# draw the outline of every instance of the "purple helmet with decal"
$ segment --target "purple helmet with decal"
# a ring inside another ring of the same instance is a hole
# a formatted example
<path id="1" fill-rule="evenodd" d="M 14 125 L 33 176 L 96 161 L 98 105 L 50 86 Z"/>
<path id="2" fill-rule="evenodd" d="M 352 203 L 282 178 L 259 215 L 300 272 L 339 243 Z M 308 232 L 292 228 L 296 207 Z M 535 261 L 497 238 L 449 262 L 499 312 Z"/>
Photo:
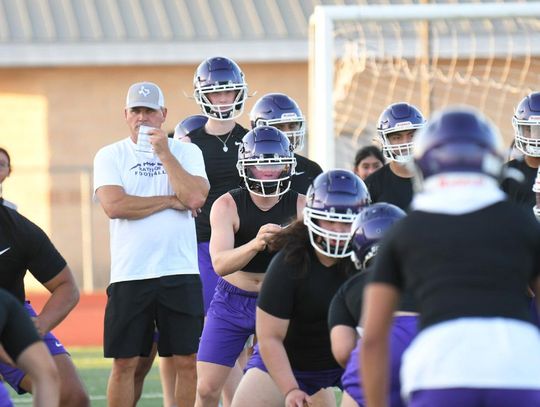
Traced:
<path id="1" fill-rule="evenodd" d="M 397 143 L 392 140 L 396 135 L 390 136 L 394 133 L 410 131 L 415 131 L 423 127 L 426 121 L 420 111 L 414 106 L 410 104 L 402 102 L 389 105 L 381 114 L 378 120 L 377 129 L 378 139 L 382 147 L 382 152 L 387 159 L 403 163 L 410 161 L 412 157 L 412 141 L 398 142 Z"/>
<path id="2" fill-rule="evenodd" d="M 327 256 L 338 258 L 348 257 L 351 253 L 350 241 L 351 237 L 350 226 L 361 209 L 370 203 L 371 199 L 367 188 L 363 181 L 355 174 L 348 170 L 336 169 L 324 172 L 314 179 L 306 194 L 306 206 L 304 210 L 304 223 L 308 228 L 311 243 L 315 250 Z M 320 220 L 341 223 L 348 225 L 345 231 L 333 231 L 320 226 Z"/>
<path id="3" fill-rule="evenodd" d="M 305 130 L 305 119 L 298 105 L 293 99 L 286 95 L 281 93 L 269 93 L 260 98 L 254 105 L 250 113 L 250 122 L 252 128 L 263 126 L 273 126 L 278 128 L 286 134 L 292 146 L 294 151 L 301 150 L 304 144 Z"/>
<path id="4" fill-rule="evenodd" d="M 291 184 L 291 177 L 295 172 L 296 160 L 287 136 L 277 128 L 268 126 L 262 126 L 249 131 L 243 138 L 238 151 L 237 167 L 239 174 L 243 179 L 248 190 L 258 196 L 278 196 L 287 192 Z"/>
<path id="5" fill-rule="evenodd" d="M 377 253 L 379 242 L 390 227 L 396 222 L 406 216 L 406 213 L 400 208 L 394 205 L 383 202 L 378 202 L 363 208 L 354 221 L 351 228 L 352 235 L 352 253 L 351 258 L 357 269 L 361 269 L 366 268 L 367 264 Z"/>
<path id="6" fill-rule="evenodd" d="M 533 157 L 540 157 L 540 92 L 534 92 L 523 98 L 517 106 L 512 121 L 515 139 L 515 147 L 524 154 Z"/>
<path id="7" fill-rule="evenodd" d="M 463 106 L 446 108 L 436 113 L 426 126 L 415 136 L 414 147 L 414 160 L 420 176 L 424 179 L 437 174 L 453 172 L 470 173 L 481 173 L 497 177 L 501 175 L 503 160 L 502 140 L 498 131 L 481 113 L 472 107 Z"/>
<path id="8" fill-rule="evenodd" d="M 224 57 L 214 57 L 204 60 L 198 67 L 194 75 L 194 97 L 203 114 L 209 118 L 220 120 L 229 120 L 234 119 L 242 114 L 244 107 L 244 103 L 248 96 L 248 90 L 243 73 L 237 64 L 231 59 Z M 234 101 L 229 104 L 213 104 L 208 97 L 209 93 L 223 92 L 226 91 L 236 91 L 236 95 Z"/>
<path id="9" fill-rule="evenodd" d="M 193 131 L 202 127 L 205 125 L 208 119 L 205 115 L 193 115 L 187 117 L 177 124 L 175 128 L 173 138 L 178 140 L 184 137 Z"/>

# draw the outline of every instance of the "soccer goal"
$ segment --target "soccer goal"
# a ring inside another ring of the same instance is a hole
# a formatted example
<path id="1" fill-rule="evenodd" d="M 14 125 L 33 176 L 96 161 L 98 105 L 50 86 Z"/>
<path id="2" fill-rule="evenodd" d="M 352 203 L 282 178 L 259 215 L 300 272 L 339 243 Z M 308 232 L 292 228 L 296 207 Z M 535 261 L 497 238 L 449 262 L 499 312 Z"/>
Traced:
<path id="1" fill-rule="evenodd" d="M 427 119 L 433 111 L 449 105 L 469 104 L 483 111 L 498 127 L 509 145 L 513 134 L 511 122 L 514 106 L 529 92 L 540 89 L 540 2 L 488 3 L 415 4 L 348 6 L 316 6 L 310 22 L 308 155 L 326 169 L 337 167 L 351 168 L 355 152 L 361 146 L 372 143 L 379 114 L 391 103 L 404 101 L 419 107 Z"/>

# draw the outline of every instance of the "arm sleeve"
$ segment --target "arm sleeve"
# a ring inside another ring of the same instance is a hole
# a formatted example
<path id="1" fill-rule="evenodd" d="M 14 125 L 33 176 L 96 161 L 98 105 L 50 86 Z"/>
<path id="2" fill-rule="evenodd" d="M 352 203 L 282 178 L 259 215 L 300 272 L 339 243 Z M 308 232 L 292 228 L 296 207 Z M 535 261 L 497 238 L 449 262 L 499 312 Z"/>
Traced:
<path id="1" fill-rule="evenodd" d="M 396 243 L 399 239 L 396 232 L 398 231 L 394 228 L 385 237 L 378 251 L 375 261 L 374 269 L 371 275 L 370 282 L 385 283 L 394 286 L 401 291 L 404 287 L 404 283 L 402 274 L 400 258 L 398 254 L 397 255 Z"/>
<path id="2" fill-rule="evenodd" d="M 340 288 L 332 300 L 329 311 L 329 317 L 328 321 L 330 330 L 337 325 L 344 325 L 354 328 L 358 325 L 361 313 L 361 308 L 363 295 L 363 291 L 367 278 L 367 273 L 361 272 L 350 277 Z"/>
<path id="3" fill-rule="evenodd" d="M 259 295 L 257 304 L 260 309 L 278 318 L 285 319 L 291 319 L 294 309 L 296 286 L 298 280 L 295 277 L 295 270 L 284 262 L 284 254 L 283 250 L 275 255 L 268 267 Z"/>
<path id="4" fill-rule="evenodd" d="M 94 182 L 94 194 L 97 189 L 102 186 L 109 185 L 123 186 L 123 184 L 120 173 L 118 170 L 114 154 L 114 146 L 106 146 L 98 151 L 94 159 L 94 172 L 93 176 Z"/>
<path id="5" fill-rule="evenodd" d="M 25 244 L 24 248 L 26 261 L 26 267 L 30 272 L 39 282 L 44 283 L 53 278 L 65 268 L 67 264 L 65 260 L 55 247 L 43 230 L 29 220 L 25 219 L 24 229 L 26 235 L 24 240 Z"/>
<path id="6" fill-rule="evenodd" d="M 17 360 L 20 354 L 30 345 L 41 340 L 27 312 L 19 302 L 13 296 L 3 289 L 0 289 L 0 340 L 6 351 L 13 360 Z"/>
<path id="7" fill-rule="evenodd" d="M 328 324 L 329 330 L 338 325 L 342 325 L 349 326 L 354 328 L 357 324 L 353 320 L 347 309 L 345 295 L 344 285 L 342 285 L 338 291 L 334 296 L 330 304 L 328 316 Z"/>
<path id="8" fill-rule="evenodd" d="M 314 178 L 321 174 L 323 171 L 319 164 L 315 162 L 312 168 L 312 172 L 311 176 Z"/>

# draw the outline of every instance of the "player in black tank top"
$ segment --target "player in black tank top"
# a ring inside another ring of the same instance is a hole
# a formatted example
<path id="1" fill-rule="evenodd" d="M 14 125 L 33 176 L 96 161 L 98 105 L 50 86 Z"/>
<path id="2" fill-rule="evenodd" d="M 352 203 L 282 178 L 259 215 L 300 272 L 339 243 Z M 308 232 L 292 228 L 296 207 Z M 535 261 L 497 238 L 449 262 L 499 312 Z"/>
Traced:
<path id="1" fill-rule="evenodd" d="M 220 392 L 248 337 L 255 333 L 255 309 L 257 295 L 267 267 L 274 253 L 270 245 L 270 238 L 293 220 L 300 217 L 299 210 L 304 204 L 304 196 L 290 190 L 291 179 L 296 163 L 288 138 L 279 129 L 265 126 L 252 130 L 245 135 L 239 148 L 237 168 L 246 188 L 231 190 L 216 200 L 212 208 L 210 218 L 212 229 L 210 251 L 214 268 L 220 276 L 207 316 L 198 352 L 198 388 L 196 406 L 216 406 L 219 400 Z"/>
<path id="2" fill-rule="evenodd" d="M 285 227 L 297 218 L 297 214 L 298 198 L 299 194 L 295 191 L 290 190 L 281 196 L 278 202 L 268 210 L 262 210 L 255 204 L 249 191 L 245 188 L 240 188 L 229 192 L 236 204 L 239 223 L 239 227 L 235 234 L 234 243 L 235 248 L 243 246 L 252 240 L 258 233 L 261 226 L 268 224 L 274 224 L 281 227 Z M 242 267 L 242 271 L 253 273 L 265 273 L 268 265 L 274 253 L 268 250 L 264 250 L 256 254 L 246 265 Z"/>
<path id="3" fill-rule="evenodd" d="M 382 147 L 383 155 L 390 162 L 370 175 L 365 180 L 373 202 L 385 202 L 393 204 L 407 211 L 413 195 L 412 172 L 406 164 L 412 159 L 412 142 L 415 131 L 423 127 L 425 120 L 421 112 L 414 106 L 407 103 L 393 103 L 383 111 L 378 120 L 377 133 L 378 140 Z"/>
<path id="4" fill-rule="evenodd" d="M 209 242 L 211 234 L 210 219 L 210 211 L 212 206 L 216 199 L 230 190 L 241 186 L 241 179 L 236 168 L 238 152 L 238 146 L 243 136 L 247 133 L 247 129 L 238 124 L 234 124 L 234 127 L 224 135 L 209 134 L 206 126 L 200 128 L 192 132 L 188 136 L 193 144 L 195 144 L 201 149 L 205 163 L 205 167 L 210 185 L 210 190 L 206 201 L 199 214 L 196 219 L 197 237 L 198 243 Z M 227 140 L 226 144 L 229 148 L 226 153 L 223 150 L 223 146 L 220 142 Z"/>
<path id="5" fill-rule="evenodd" d="M 286 95 L 281 93 L 270 93 L 261 97 L 254 105 L 250 113 L 250 118 L 251 128 L 262 126 L 272 126 L 277 128 L 285 133 L 289 139 L 295 153 L 295 157 L 297 162 L 296 171 L 292 178 L 291 189 L 305 195 L 314 178 L 323 172 L 321 167 L 315 162 L 297 153 L 303 149 L 306 129 L 306 121 L 299 106 L 293 99 Z"/>
<path id="6" fill-rule="evenodd" d="M 203 297 L 205 314 L 212 298 L 217 279 L 209 254 L 209 243 L 211 234 L 210 219 L 211 208 L 216 199 L 230 190 L 237 188 L 242 184 L 236 168 L 238 156 L 238 146 L 247 130 L 234 121 L 242 114 L 248 94 L 248 89 L 244 74 L 238 65 L 231 59 L 224 57 L 211 57 L 202 62 L 197 69 L 194 76 L 194 97 L 201 110 L 202 115 L 208 120 L 201 126 L 184 135 L 180 140 L 194 143 L 201 149 L 205 164 L 205 168 L 210 186 L 208 197 L 196 219 L 199 267 L 203 289 Z M 195 118 L 184 121 L 186 125 L 195 126 L 202 120 Z M 185 126 L 181 126 L 178 133 L 182 132 Z"/>
<path id="7" fill-rule="evenodd" d="M 540 258 L 540 227 L 531 212 L 506 199 L 498 184 L 503 168 L 502 142 L 497 130 L 478 112 L 471 108 L 449 108 L 438 113 L 416 137 L 414 145 L 414 160 L 419 173 L 419 191 L 414 198 L 409 215 L 393 227 L 386 235 L 377 256 L 372 278 L 365 291 L 363 313 L 362 363 L 361 368 L 367 404 L 374 406 L 387 405 L 388 350 L 385 344 L 399 294 L 406 288 L 412 291 L 420 314 L 419 332 L 404 355 L 401 378 L 403 395 L 409 398 L 409 407 L 428 406 L 492 407 L 540 405 L 540 338 L 537 327 L 532 323 L 525 291 L 529 281 L 539 288 Z"/>
<path id="8" fill-rule="evenodd" d="M 321 174 L 314 181 L 308 192 L 303 222 L 297 221 L 276 236 L 275 244 L 280 250 L 272 260 L 263 283 L 257 305 L 257 331 L 258 345 L 248 363 L 246 372 L 235 396 L 239 407 L 257 405 L 257 398 L 265 400 L 265 406 L 302 405 L 313 397 L 317 405 L 335 406 L 335 398 L 331 387 L 338 385 L 342 370 L 332 356 L 327 321 L 329 304 L 336 291 L 354 269 L 348 258 L 350 254 L 351 223 L 361 208 L 369 203 L 369 194 L 362 180 L 349 170 L 333 170 Z"/>

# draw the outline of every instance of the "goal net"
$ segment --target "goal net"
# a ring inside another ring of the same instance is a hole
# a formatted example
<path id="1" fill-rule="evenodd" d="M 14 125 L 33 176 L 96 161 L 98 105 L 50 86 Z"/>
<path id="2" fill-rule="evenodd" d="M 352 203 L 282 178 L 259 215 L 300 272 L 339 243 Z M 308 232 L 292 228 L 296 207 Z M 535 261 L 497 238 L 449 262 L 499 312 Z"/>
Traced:
<path id="1" fill-rule="evenodd" d="M 511 120 L 515 106 L 527 93 L 540 90 L 540 3 L 513 2 L 509 3 L 473 3 L 342 6 L 317 6 L 310 20 L 310 30 L 308 155 L 326 169 L 337 167 L 352 168 L 355 152 L 362 146 L 373 143 L 379 114 L 391 103 L 408 102 L 418 107 L 427 119 L 435 111 L 448 105 L 467 104 L 478 108 L 497 125 L 509 146 L 513 135 Z"/>

